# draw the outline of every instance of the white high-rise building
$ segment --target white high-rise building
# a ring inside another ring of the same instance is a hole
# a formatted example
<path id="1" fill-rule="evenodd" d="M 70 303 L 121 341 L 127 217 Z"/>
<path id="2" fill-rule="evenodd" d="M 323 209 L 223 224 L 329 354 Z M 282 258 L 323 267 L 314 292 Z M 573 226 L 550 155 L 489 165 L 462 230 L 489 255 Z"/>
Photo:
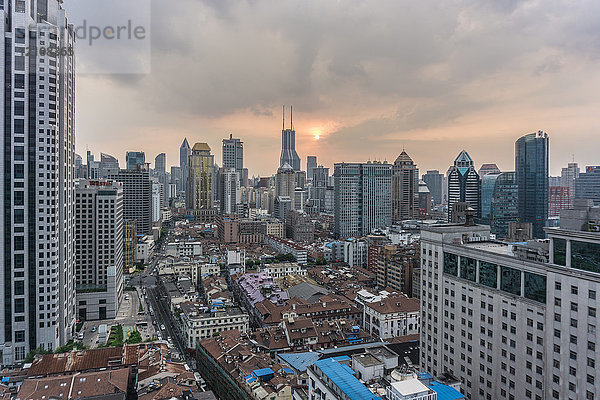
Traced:
<path id="1" fill-rule="evenodd" d="M 489 226 L 453 225 L 428 226 L 421 231 L 421 368 L 436 376 L 447 371 L 461 379 L 463 391 L 469 399 L 600 399 L 600 370 L 599 366 L 600 334 L 598 327 L 600 320 L 600 234 L 554 228 L 545 230 L 549 237 L 549 252 L 545 253 L 544 248 L 548 243 L 537 242 L 528 246 L 491 241 Z"/>
<path id="2" fill-rule="evenodd" d="M 164 201 L 164 188 L 163 184 L 159 182 L 157 178 L 151 178 L 152 184 L 152 221 L 157 222 L 161 220 Z"/>
<path id="3" fill-rule="evenodd" d="M 123 184 L 115 181 L 105 180 L 86 180 L 82 179 L 77 182 L 75 207 L 76 221 L 75 227 L 76 251 L 76 264 L 75 268 L 77 309 L 78 318 L 82 320 L 91 320 L 115 318 L 123 295 Z"/>
<path id="4" fill-rule="evenodd" d="M 241 203 L 240 178 L 239 173 L 233 168 L 221 168 L 219 190 L 220 209 L 222 214 L 232 214 L 236 212 L 236 206 Z"/>
<path id="5" fill-rule="evenodd" d="M 75 323 L 74 251 L 74 177 L 75 173 L 74 132 L 74 95 L 75 71 L 73 50 L 74 42 L 73 26 L 67 24 L 66 15 L 59 0 L 36 1 L 15 0 L 0 3 L 3 42 L 1 63 L 4 92 L 2 103 L 3 150 L 0 155 L 2 210 L 0 214 L 0 230 L 2 237 L 0 254 L 0 363 L 6 365 L 22 361 L 30 350 L 37 348 L 54 349 L 72 339 Z M 32 51 L 42 49 L 59 48 L 57 55 Z"/>

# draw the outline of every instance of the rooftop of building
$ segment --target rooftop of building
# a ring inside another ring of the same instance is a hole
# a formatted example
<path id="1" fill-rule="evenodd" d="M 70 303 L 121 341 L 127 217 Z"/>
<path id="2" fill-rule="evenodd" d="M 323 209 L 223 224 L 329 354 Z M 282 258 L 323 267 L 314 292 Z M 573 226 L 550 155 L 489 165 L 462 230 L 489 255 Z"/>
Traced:
<path id="1" fill-rule="evenodd" d="M 413 298 L 409 298 L 405 295 L 401 293 L 393 293 L 386 297 L 370 303 L 365 303 L 365 307 L 371 308 L 381 314 L 385 314 L 417 312 L 420 310 L 420 303 L 419 299 Z"/>
<path id="2" fill-rule="evenodd" d="M 365 367 L 369 367 L 382 364 L 382 361 L 376 357 L 376 356 L 369 352 L 368 352 L 366 353 L 365 353 L 353 355 L 352 360 L 357 362 L 364 366 Z"/>
<path id="3" fill-rule="evenodd" d="M 403 396 L 411 396 L 428 393 L 432 390 L 419 380 L 415 378 L 416 379 L 409 379 L 402 381 L 394 382 L 390 383 L 394 390 L 399 393 Z"/>
<path id="4" fill-rule="evenodd" d="M 322 360 L 314 362 L 314 365 L 321 370 L 323 374 L 327 376 L 333 385 L 337 386 L 350 400 L 379 400 L 380 398 L 373 393 L 355 377 L 353 371 L 346 366 L 341 364 L 332 358 Z"/>

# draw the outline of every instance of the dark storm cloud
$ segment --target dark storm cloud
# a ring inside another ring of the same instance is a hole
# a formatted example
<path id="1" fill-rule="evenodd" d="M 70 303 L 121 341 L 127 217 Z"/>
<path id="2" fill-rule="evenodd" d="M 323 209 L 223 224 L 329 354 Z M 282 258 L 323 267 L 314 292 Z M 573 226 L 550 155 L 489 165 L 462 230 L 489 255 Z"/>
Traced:
<path id="1" fill-rule="evenodd" d="M 429 139 L 414 139 L 413 131 L 442 129 L 495 112 L 503 117 L 509 107 L 534 110 L 548 105 L 569 107 L 582 101 L 578 95 L 583 87 L 593 92 L 598 79 L 587 79 L 585 73 L 597 70 L 600 51 L 600 2 L 591 0 L 572 2 L 553 0 L 521 1 L 511 0 L 417 1 L 378 0 L 316 1 L 203 1 L 193 0 L 159 1 L 152 2 L 152 73 L 147 75 L 132 76 L 82 77 L 84 90 L 92 92 L 94 85 L 110 85 L 128 98 L 127 104 L 120 104 L 113 122 L 129 127 L 149 125 L 173 133 L 173 124 L 182 131 L 199 129 L 198 121 L 228 120 L 245 113 L 262 121 L 267 118 L 279 119 L 280 104 L 290 104 L 313 120 L 335 120 L 338 128 L 324 136 L 322 145 L 333 157 L 358 159 L 362 153 L 376 154 L 385 152 L 390 143 L 410 142 L 422 147 Z M 91 112 L 86 112 L 86 121 L 80 121 L 90 136 L 96 130 Z M 598 93 L 590 94 L 589 103 L 600 102 Z M 76 2 L 69 0 L 66 7 L 78 8 Z M 257 140 L 267 133 L 256 131 Z M 473 131 L 474 136 L 487 133 Z"/>

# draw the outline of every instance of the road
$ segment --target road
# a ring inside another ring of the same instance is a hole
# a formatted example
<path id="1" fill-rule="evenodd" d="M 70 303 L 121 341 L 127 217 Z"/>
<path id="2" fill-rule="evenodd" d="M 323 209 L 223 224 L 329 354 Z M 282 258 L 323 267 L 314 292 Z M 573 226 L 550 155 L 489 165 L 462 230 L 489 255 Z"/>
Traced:
<path id="1" fill-rule="evenodd" d="M 181 339 L 171 313 L 167 304 L 166 301 L 161 298 L 157 287 L 147 288 L 148 299 L 150 299 L 150 303 L 154 311 L 154 315 L 153 319 L 157 322 L 157 330 L 160 330 L 164 339 L 171 338 L 175 347 L 183 357 L 188 357 L 185 345 Z M 165 329 L 161 329 L 162 325 L 164 325 Z"/>

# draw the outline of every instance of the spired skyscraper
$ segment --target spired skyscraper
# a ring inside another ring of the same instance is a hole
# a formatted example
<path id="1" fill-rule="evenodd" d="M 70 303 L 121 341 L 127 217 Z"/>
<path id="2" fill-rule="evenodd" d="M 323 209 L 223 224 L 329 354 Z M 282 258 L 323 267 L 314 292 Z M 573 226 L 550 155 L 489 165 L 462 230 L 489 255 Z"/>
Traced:
<path id="1" fill-rule="evenodd" d="M 290 129 L 285 129 L 285 105 L 283 111 L 283 118 L 282 141 L 282 149 L 280 159 L 280 167 L 283 167 L 286 163 L 290 166 L 296 171 L 300 171 L 300 159 L 296 151 L 295 146 L 295 131 L 293 127 L 293 111 L 291 107 L 291 111 L 290 121 Z"/>
<path id="2" fill-rule="evenodd" d="M 0 252 L 0 365 L 10 365 L 23 360 L 28 352 L 38 347 L 52 350 L 72 339 L 75 325 L 74 232 L 75 163 L 74 134 L 75 67 L 73 51 L 75 33 L 72 25 L 68 25 L 66 15 L 60 0 L 30 1 L 0 2 L 3 40 L 2 76 L 4 89 L 2 121 L 3 135 L 3 150 L 0 154 L 0 194 L 3 199 L 0 226 L 2 238 Z M 50 46 L 65 50 L 64 54 L 35 54 L 34 50 Z"/>
<path id="3" fill-rule="evenodd" d="M 415 218 L 418 213 L 418 195 L 418 170 L 414 162 L 406 152 L 402 152 L 395 161 L 392 167 L 392 219 L 394 224 L 401 221 Z"/>
<path id="4" fill-rule="evenodd" d="M 548 217 L 548 192 L 549 180 L 548 176 L 549 164 L 549 138 L 547 133 L 539 131 L 524 136 L 516 141 L 515 150 L 515 170 L 518 189 L 518 200 L 519 222 L 525 222 L 532 223 L 532 233 L 535 238 L 545 238 L 544 228 Z"/>
<path id="5" fill-rule="evenodd" d="M 475 210 L 475 215 L 480 216 L 480 198 L 481 194 L 480 185 L 480 178 L 474 167 L 473 161 L 467 152 L 464 149 L 455 160 L 454 164 L 450 169 L 448 175 L 448 221 L 452 222 L 456 221 L 455 209 L 453 210 L 455 204 L 460 203 L 466 203 Z"/>

